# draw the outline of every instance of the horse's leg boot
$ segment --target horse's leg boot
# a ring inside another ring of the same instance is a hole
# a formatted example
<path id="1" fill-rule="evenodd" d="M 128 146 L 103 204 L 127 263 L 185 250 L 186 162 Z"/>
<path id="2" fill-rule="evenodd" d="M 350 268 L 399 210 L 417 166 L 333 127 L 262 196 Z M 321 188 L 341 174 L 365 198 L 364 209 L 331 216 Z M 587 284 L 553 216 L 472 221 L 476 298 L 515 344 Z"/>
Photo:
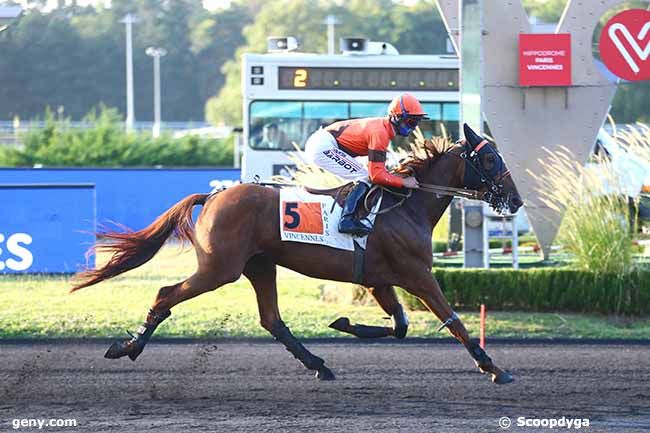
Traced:
<path id="1" fill-rule="evenodd" d="M 316 371 L 316 377 L 321 380 L 334 380 L 335 377 L 332 371 L 324 365 L 324 359 L 314 355 L 301 344 L 292 334 L 287 326 L 280 320 L 276 320 L 272 326 L 271 333 L 273 337 L 284 345 L 286 349 L 308 369 Z"/>
<path id="2" fill-rule="evenodd" d="M 359 324 L 351 325 L 349 319 L 344 317 L 341 317 L 329 325 L 330 328 L 343 332 L 351 334 L 360 338 L 380 338 L 392 335 L 392 331 L 389 327 L 371 326 L 363 325 Z"/>
<path id="3" fill-rule="evenodd" d="M 497 384 L 506 384 L 514 381 L 514 377 L 506 371 L 502 370 L 495 365 L 494 364 L 491 359 L 480 346 L 476 341 L 471 341 L 467 347 L 470 354 L 474 359 L 477 366 L 482 373 L 490 373 L 492 381 Z"/>
<path id="4" fill-rule="evenodd" d="M 143 350 L 146 344 L 158 326 L 162 322 L 172 314 L 168 311 L 158 314 L 150 310 L 144 323 L 138 329 L 136 333 L 130 340 L 114 342 L 105 353 L 104 357 L 110 359 L 117 359 L 127 355 L 134 362 Z"/>
<path id="5" fill-rule="evenodd" d="M 394 336 L 399 339 L 405 338 L 407 333 L 408 329 L 409 322 L 408 317 L 401 304 L 398 303 L 393 309 L 391 316 L 392 316 L 394 324 Z"/>

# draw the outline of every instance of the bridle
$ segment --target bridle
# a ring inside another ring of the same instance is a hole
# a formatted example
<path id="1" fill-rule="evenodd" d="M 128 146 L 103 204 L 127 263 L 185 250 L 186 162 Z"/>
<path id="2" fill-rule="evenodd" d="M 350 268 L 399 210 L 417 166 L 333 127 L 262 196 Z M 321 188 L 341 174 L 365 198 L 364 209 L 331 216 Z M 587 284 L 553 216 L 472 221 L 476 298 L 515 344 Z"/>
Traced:
<path id="1" fill-rule="evenodd" d="M 483 184 L 487 186 L 487 191 L 483 193 L 482 200 L 490 204 L 497 212 L 501 212 L 507 209 L 510 198 L 510 193 L 504 197 L 503 192 L 503 179 L 510 175 L 510 170 L 506 169 L 504 160 L 498 152 L 489 144 L 487 140 L 483 139 L 479 144 L 472 148 L 470 144 L 465 140 L 463 144 L 464 149 L 459 156 L 465 161 L 466 168 L 463 182 L 466 186 Z M 487 152 L 492 153 L 495 157 L 495 165 L 489 172 L 484 169 L 479 156 L 483 152 Z M 471 170 L 467 170 L 468 166 Z"/>

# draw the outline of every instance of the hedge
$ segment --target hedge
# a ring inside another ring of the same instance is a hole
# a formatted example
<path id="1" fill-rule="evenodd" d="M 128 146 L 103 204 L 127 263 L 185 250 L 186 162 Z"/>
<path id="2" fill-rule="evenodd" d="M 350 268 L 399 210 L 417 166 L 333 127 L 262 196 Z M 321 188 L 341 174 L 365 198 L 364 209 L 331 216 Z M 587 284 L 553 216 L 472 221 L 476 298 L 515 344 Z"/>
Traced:
<path id="1" fill-rule="evenodd" d="M 455 308 L 476 310 L 480 304 L 486 304 L 491 310 L 509 310 L 543 312 L 548 311 L 562 311 L 635 315 L 650 315 L 650 270 L 638 270 L 623 277 L 567 268 L 544 268 L 520 270 L 504 269 L 461 269 L 435 268 L 433 273 L 448 300 Z M 405 305 L 411 309 L 425 309 L 419 300 L 402 289 L 400 294 Z"/>
<path id="2" fill-rule="evenodd" d="M 100 114 L 91 113 L 83 119 L 93 127 L 85 129 L 71 128 L 69 119 L 57 119 L 48 111 L 44 128 L 30 130 L 22 136 L 23 147 L 17 148 L 0 146 L 0 166 L 33 166 L 37 164 L 49 167 L 69 167 L 73 166 L 94 167 L 151 167 L 155 166 L 178 167 L 205 166 L 231 166 L 233 162 L 233 137 L 220 140 L 187 136 L 177 139 L 168 134 L 163 134 L 157 138 L 153 138 L 150 132 L 126 133 L 119 113 L 112 109 L 102 108 Z"/>

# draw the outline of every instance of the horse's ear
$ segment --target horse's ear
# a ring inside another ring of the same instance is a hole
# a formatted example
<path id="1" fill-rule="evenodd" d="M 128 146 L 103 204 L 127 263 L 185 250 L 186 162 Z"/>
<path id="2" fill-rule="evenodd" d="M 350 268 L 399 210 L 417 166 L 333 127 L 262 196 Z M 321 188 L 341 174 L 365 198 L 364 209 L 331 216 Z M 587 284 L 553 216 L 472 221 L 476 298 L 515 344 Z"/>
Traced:
<path id="1" fill-rule="evenodd" d="M 465 138 L 472 148 L 476 147 L 479 144 L 483 141 L 483 138 L 478 135 L 465 123 L 463 125 L 463 129 L 465 137 Z"/>

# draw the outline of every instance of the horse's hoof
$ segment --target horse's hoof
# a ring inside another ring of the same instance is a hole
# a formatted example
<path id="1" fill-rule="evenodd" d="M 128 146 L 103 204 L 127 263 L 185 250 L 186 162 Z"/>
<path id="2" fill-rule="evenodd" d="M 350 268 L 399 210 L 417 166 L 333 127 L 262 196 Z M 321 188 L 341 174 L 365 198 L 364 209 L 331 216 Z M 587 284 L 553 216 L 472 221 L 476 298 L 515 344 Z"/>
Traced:
<path id="1" fill-rule="evenodd" d="M 104 357 L 108 359 L 118 359 L 122 357 L 127 356 L 134 362 L 142 351 L 142 349 L 135 343 L 131 341 L 121 341 L 119 342 L 114 342 L 109 348 L 105 354 Z"/>
<path id="2" fill-rule="evenodd" d="M 514 377 L 509 373 L 505 371 L 499 370 L 498 372 L 494 373 L 492 373 L 492 381 L 493 383 L 501 385 L 510 383 L 514 381 Z"/>
<path id="3" fill-rule="evenodd" d="M 316 378 L 323 381 L 332 381 L 336 379 L 334 373 L 328 368 L 324 366 L 322 366 L 316 373 Z"/>

